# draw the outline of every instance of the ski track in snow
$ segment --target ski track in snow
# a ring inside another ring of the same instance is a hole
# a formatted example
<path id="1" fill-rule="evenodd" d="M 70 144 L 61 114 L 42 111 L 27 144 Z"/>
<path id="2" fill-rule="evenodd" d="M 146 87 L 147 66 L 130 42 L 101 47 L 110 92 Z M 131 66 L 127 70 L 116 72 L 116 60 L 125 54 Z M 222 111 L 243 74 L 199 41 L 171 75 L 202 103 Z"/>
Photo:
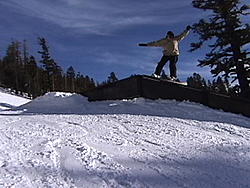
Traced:
<path id="1" fill-rule="evenodd" d="M 139 99 L 135 101 L 120 101 L 98 102 L 91 107 L 86 104 L 84 109 L 92 113 L 73 114 L 65 114 L 61 113 L 55 114 L 41 113 L 41 107 L 38 114 L 30 114 L 11 111 L 2 112 L 0 119 L 0 187 L 87 187 L 91 188 L 108 187 L 132 187 L 136 188 L 145 187 L 171 187 L 175 188 L 202 187 L 206 188 L 219 187 L 235 188 L 240 187 L 250 187 L 250 129 L 244 127 L 249 127 L 249 118 L 215 110 L 188 102 L 162 101 L 155 102 Z M 108 108 L 113 108 L 107 114 L 99 112 L 108 110 Z M 205 112 L 209 116 L 204 120 Z M 138 112 L 139 106 L 144 110 Z M 96 114 L 92 111 L 96 107 Z M 118 111 L 123 109 L 125 113 Z M 180 116 L 180 112 L 186 113 Z M 120 105 L 122 109 L 116 108 Z M 199 116 L 192 119 L 195 115 Z M 192 108 L 192 112 L 188 113 Z"/>

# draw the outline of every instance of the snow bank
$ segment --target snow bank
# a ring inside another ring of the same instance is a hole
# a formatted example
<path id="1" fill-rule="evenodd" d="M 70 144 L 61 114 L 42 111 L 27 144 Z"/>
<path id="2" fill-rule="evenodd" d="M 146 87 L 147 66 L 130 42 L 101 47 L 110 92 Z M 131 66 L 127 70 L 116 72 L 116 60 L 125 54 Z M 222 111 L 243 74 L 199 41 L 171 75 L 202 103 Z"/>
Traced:
<path id="1" fill-rule="evenodd" d="M 58 92 L 52 92 L 48 93 L 43 96 L 37 98 L 32 101 L 17 108 L 15 109 L 19 110 L 23 110 L 27 113 L 43 113 L 47 114 L 56 113 L 76 113 L 84 111 L 84 105 L 89 102 L 87 102 L 87 98 L 77 94 Z"/>
<path id="2" fill-rule="evenodd" d="M 181 102 L 173 100 L 152 100 L 141 98 L 137 98 L 130 100 L 117 100 L 109 101 L 89 102 L 86 97 L 77 94 L 58 92 L 51 92 L 15 109 L 27 114 L 31 113 L 34 114 L 77 114 L 81 115 L 114 114 L 120 114 L 143 115 L 157 116 L 164 117 L 172 117 L 188 119 L 207 121 L 215 121 L 224 122 L 246 127 L 250 127 L 249 119 L 243 116 L 212 109 L 203 105 L 191 102 Z"/>
<path id="3" fill-rule="evenodd" d="M 15 107 L 22 105 L 29 102 L 31 100 L 27 99 L 26 99 L 22 97 L 17 96 L 7 93 L 6 93 L 4 89 L 0 88 L 0 110 L 5 110 Z"/>
<path id="4" fill-rule="evenodd" d="M 153 114 L 159 114 L 159 109 L 156 113 L 152 108 L 152 105 L 156 107 L 157 105 L 157 101 L 156 103 L 150 100 L 147 100 L 142 98 L 138 98 L 131 100 L 104 101 L 98 102 L 89 102 L 86 97 L 78 94 L 58 92 L 52 92 L 46 94 L 43 96 L 39 97 L 32 101 L 15 109 L 22 110 L 26 113 L 31 113 L 54 114 L 104 114 L 125 113 L 142 114 L 146 113 Z M 166 102 L 160 101 L 162 102 L 158 101 L 158 104 Z"/>

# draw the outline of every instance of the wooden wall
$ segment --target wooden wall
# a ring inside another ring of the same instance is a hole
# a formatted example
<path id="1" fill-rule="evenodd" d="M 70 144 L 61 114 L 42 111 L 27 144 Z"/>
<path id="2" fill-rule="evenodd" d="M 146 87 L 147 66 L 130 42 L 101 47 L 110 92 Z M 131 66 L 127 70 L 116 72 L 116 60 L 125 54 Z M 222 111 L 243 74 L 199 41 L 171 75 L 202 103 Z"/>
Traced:
<path id="1" fill-rule="evenodd" d="M 250 100 L 212 93 L 204 90 L 192 88 L 187 86 L 175 83 L 170 81 L 162 80 L 143 75 L 136 75 L 116 82 L 99 87 L 86 93 L 90 101 L 105 100 L 130 99 L 138 97 L 142 97 L 152 99 L 174 99 L 180 101 L 188 100 L 188 101 L 200 103 L 209 107 L 217 109 L 221 109 L 225 111 L 230 112 L 242 114 L 250 117 Z"/>

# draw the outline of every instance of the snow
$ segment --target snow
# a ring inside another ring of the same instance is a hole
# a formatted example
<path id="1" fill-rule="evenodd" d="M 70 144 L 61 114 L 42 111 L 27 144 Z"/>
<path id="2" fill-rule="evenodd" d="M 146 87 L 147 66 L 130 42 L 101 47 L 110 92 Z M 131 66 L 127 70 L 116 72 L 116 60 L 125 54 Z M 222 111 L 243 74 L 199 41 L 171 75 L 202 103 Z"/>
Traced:
<path id="1" fill-rule="evenodd" d="M 9 95 L 5 100 L 12 101 L 11 106 L 22 106 L 0 111 L 0 187 L 87 187 L 91 188 L 108 187 L 177 187 L 225 187 L 229 188 L 242 187 L 250 187 L 250 118 L 209 108 L 202 105 L 189 102 L 180 102 L 172 100 L 149 100 L 141 98 L 130 100 L 104 101 L 98 102 L 88 102 L 86 98 L 76 94 L 55 92 L 47 94 L 32 101 Z M 1 97 L 0 102 L 5 104 Z"/>
<path id="2" fill-rule="evenodd" d="M 19 106 L 26 103 L 30 101 L 30 100 L 20 97 L 7 93 L 4 89 L 0 88 L 0 110 L 4 110 L 9 109 L 16 106 Z"/>

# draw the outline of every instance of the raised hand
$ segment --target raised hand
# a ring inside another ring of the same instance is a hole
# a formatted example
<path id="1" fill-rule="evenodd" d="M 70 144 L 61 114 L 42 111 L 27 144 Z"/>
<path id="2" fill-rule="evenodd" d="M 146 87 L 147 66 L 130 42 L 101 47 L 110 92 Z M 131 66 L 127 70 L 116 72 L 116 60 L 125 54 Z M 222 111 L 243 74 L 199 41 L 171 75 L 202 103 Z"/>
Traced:
<path id="1" fill-rule="evenodd" d="M 192 28 L 189 24 L 186 28 L 186 30 L 188 30 L 192 29 Z"/>

